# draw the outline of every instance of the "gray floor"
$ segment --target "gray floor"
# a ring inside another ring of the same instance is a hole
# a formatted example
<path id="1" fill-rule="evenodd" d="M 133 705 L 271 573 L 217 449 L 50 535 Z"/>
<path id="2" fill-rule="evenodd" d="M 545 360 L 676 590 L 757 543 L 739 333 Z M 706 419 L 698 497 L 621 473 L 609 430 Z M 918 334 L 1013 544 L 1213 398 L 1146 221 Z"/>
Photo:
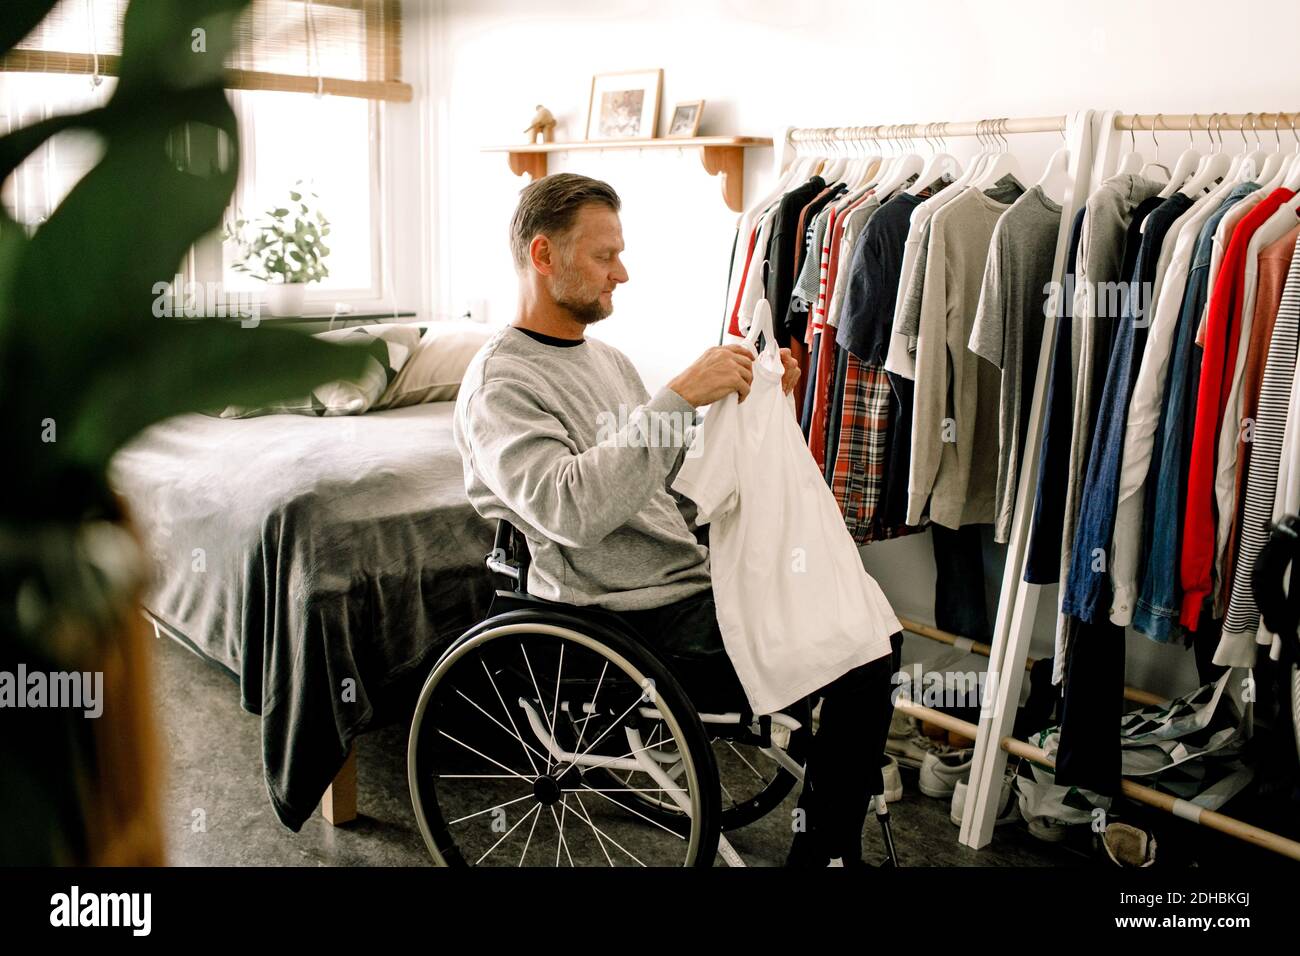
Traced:
<path id="1" fill-rule="evenodd" d="M 410 807 L 405 774 L 406 725 L 391 726 L 362 737 L 359 747 L 359 820 L 342 828 L 330 827 L 317 812 L 296 835 L 279 824 L 271 808 L 261 776 L 259 719 L 240 710 L 237 688 L 228 677 L 181 646 L 165 638 L 157 641 L 155 690 L 166 747 L 167 787 L 165 806 L 169 859 L 173 865 L 317 865 L 340 866 L 423 865 L 429 862 Z M 978 853 L 958 845 L 947 802 L 925 797 L 915 789 L 915 775 L 904 770 L 905 797 L 891 808 L 896 844 L 904 866 L 1073 866 L 1089 864 L 1089 856 L 1069 845 L 1048 845 L 1035 840 L 1020 823 L 1002 828 L 992 844 Z M 784 806 L 757 823 L 731 834 L 732 842 L 750 866 L 777 866 L 788 851 L 793 794 Z M 878 827 L 870 819 L 865 834 L 865 856 L 874 863 L 884 856 Z"/>

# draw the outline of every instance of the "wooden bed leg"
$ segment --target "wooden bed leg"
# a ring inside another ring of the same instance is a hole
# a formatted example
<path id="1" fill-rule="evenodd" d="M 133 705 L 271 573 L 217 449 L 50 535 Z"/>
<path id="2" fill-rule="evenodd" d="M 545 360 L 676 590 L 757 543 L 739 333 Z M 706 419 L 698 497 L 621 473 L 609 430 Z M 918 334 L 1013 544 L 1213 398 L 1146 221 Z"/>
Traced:
<path id="1" fill-rule="evenodd" d="M 355 741 L 351 747 L 344 764 L 323 796 L 321 807 L 322 816 L 334 827 L 354 821 L 357 816 L 357 755 Z"/>

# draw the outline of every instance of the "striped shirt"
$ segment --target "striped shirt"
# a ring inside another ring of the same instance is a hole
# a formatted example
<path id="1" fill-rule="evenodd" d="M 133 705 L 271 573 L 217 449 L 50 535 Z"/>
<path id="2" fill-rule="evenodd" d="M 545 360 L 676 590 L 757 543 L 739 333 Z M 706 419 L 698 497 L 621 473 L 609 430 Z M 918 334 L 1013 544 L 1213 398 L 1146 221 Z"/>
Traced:
<path id="1" fill-rule="evenodd" d="M 1223 631 L 1213 662 L 1238 666 L 1253 666 L 1255 635 L 1260 632 L 1260 615 L 1251 585 L 1251 576 L 1255 559 L 1267 540 L 1269 522 L 1273 516 L 1277 482 L 1300 339 L 1300 256 L 1293 256 L 1271 337 L 1260 391 L 1239 530 L 1238 545 Z"/>

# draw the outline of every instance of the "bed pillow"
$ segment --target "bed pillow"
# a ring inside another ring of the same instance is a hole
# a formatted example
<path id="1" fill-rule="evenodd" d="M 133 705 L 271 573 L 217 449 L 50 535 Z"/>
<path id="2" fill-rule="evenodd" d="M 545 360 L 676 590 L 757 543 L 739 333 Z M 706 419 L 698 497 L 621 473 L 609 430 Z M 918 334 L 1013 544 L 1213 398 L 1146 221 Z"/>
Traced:
<path id="1" fill-rule="evenodd" d="M 306 396 L 259 408 L 228 407 L 220 413 L 222 418 L 245 418 L 273 414 L 297 414 L 319 416 L 359 415 L 371 410 L 410 359 L 418 346 L 422 330 L 418 325 L 392 323 L 346 328 L 316 334 L 316 338 L 340 344 L 365 344 L 372 353 L 362 375 L 354 380 L 342 380 L 323 384 Z"/>
<path id="2" fill-rule="evenodd" d="M 376 404 L 375 409 L 395 408 L 424 403 L 455 400 L 470 361 L 495 330 L 481 323 L 469 321 L 440 321 L 431 323 L 411 357 Z"/>

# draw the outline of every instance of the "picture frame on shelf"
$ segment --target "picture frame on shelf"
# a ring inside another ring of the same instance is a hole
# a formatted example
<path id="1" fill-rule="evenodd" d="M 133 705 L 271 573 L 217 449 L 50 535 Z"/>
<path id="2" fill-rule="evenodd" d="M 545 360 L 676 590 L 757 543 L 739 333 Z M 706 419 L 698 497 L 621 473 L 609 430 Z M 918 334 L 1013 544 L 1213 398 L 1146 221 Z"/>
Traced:
<path id="1" fill-rule="evenodd" d="M 675 106 L 671 116 L 666 138 L 692 138 L 697 136 L 705 100 L 699 100 L 678 102 Z"/>
<path id="2" fill-rule="evenodd" d="M 588 141 L 650 139 L 656 138 L 660 96 L 662 88 L 663 69 L 652 69 L 593 75 L 585 137 Z"/>

